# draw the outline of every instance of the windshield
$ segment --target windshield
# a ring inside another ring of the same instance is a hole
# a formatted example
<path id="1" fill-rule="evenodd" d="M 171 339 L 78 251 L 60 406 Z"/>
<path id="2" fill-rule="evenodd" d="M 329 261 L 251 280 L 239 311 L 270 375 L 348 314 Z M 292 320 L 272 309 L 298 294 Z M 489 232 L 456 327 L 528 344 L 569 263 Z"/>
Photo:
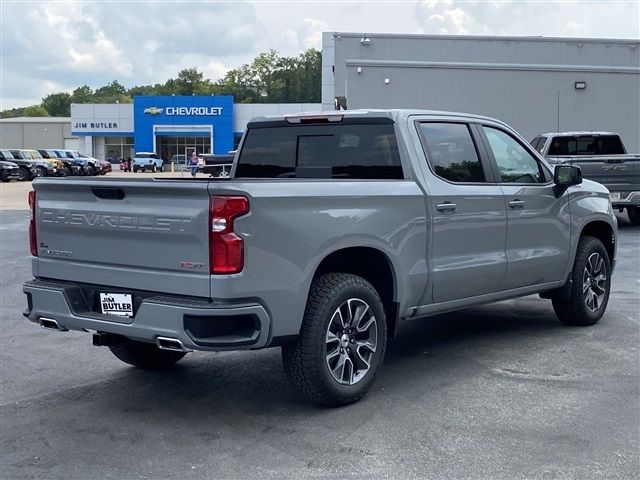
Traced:
<path id="1" fill-rule="evenodd" d="M 30 153 L 33 159 L 43 159 L 43 157 L 39 152 L 35 151 L 31 151 L 28 153 Z"/>
<path id="2" fill-rule="evenodd" d="M 0 150 L 0 151 L 5 159 L 15 159 L 15 158 L 9 150 Z"/>

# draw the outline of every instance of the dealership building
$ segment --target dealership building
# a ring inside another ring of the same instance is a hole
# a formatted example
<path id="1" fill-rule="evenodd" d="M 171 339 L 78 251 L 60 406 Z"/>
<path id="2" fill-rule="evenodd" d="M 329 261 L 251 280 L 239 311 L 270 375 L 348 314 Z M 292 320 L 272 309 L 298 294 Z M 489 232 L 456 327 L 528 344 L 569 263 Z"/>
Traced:
<path id="1" fill-rule="evenodd" d="M 565 131 L 614 131 L 620 133 L 630 153 L 640 152 L 640 40 L 527 37 L 423 35 L 332 32 L 323 34 L 322 55 L 322 109 L 347 108 L 414 108 L 474 113 L 498 118 L 510 124 L 529 141 L 542 132 Z"/>
<path id="2" fill-rule="evenodd" d="M 414 108 L 463 112 L 491 116 L 509 123 L 529 140 L 542 132 L 565 131 L 614 131 L 620 133 L 630 153 L 640 152 L 640 40 L 387 34 L 328 32 L 322 36 L 322 104 L 235 104 L 231 96 L 135 96 L 132 104 L 73 104 L 70 118 L 12 118 L 0 120 L 0 147 L 5 148 L 72 148 L 108 160 L 131 156 L 136 151 L 153 151 L 165 158 L 190 152 L 223 154 L 235 148 L 248 121 L 254 116 L 324 110 L 366 108 Z"/>
<path id="3" fill-rule="evenodd" d="M 137 151 L 156 152 L 168 161 L 174 154 L 188 155 L 193 151 L 204 153 L 226 154 L 235 148 L 249 120 L 257 116 L 285 114 L 303 111 L 319 111 L 322 105 L 313 103 L 263 104 L 235 104 L 232 96 L 135 96 L 131 104 L 71 104 L 71 118 L 46 117 L 42 118 L 10 118 L 0 120 L 0 147 L 5 148 L 62 148 L 75 149 L 101 159 L 117 162 L 119 158 L 130 157 Z"/>

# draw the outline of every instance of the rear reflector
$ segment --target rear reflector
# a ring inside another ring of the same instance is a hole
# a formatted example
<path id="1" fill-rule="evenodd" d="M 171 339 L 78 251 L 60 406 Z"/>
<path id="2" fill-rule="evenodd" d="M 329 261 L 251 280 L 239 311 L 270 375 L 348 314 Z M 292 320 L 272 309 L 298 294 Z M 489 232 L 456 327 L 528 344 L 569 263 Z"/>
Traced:
<path id="1" fill-rule="evenodd" d="M 29 234 L 29 238 L 30 252 L 32 256 L 38 256 L 37 242 L 36 233 L 36 192 L 32 190 L 28 194 L 28 201 L 30 209 Z"/>
<path id="2" fill-rule="evenodd" d="M 234 219 L 249 212 L 249 202 L 246 197 L 238 196 L 211 196 L 210 202 L 209 246 L 210 258 L 210 274 L 230 274 L 242 272 L 244 261 L 244 243 L 243 238 L 235 233 L 233 223 Z"/>

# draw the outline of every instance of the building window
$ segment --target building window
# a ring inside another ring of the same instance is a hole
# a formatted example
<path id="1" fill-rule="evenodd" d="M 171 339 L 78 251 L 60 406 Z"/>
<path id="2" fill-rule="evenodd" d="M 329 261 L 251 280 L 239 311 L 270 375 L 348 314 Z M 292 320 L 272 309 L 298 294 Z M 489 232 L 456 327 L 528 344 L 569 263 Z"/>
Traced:
<path id="1" fill-rule="evenodd" d="M 133 157 L 133 137 L 105 137 L 105 159 L 112 163 L 119 163 L 121 158 Z"/>

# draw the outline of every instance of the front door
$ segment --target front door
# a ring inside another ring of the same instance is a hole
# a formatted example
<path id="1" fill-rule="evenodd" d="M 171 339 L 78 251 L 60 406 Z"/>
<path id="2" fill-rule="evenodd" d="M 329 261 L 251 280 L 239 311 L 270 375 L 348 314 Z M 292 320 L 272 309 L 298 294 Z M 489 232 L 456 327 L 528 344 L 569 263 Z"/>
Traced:
<path id="1" fill-rule="evenodd" d="M 566 194 L 556 198 L 551 174 L 542 164 L 532 151 L 509 132 L 497 126 L 485 125 L 481 129 L 483 133 L 482 137 L 499 176 L 507 210 L 507 229 L 506 252 L 508 265 L 507 272 L 502 286 L 503 290 L 561 280 L 569 258 L 570 236 L 570 215 Z"/>
<path id="2" fill-rule="evenodd" d="M 424 303 L 440 303 L 495 292 L 502 281 L 506 271 L 505 241 L 506 235 L 506 211 L 502 191 L 499 184 L 493 183 L 493 174 L 485 154 L 478 149 L 471 132 L 474 127 L 462 122 L 419 122 L 418 127 L 428 167 L 424 172 L 428 177 L 427 207 L 432 215 L 432 230 L 431 261 L 432 279 L 431 298 L 423 298 Z"/>

